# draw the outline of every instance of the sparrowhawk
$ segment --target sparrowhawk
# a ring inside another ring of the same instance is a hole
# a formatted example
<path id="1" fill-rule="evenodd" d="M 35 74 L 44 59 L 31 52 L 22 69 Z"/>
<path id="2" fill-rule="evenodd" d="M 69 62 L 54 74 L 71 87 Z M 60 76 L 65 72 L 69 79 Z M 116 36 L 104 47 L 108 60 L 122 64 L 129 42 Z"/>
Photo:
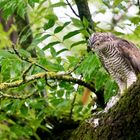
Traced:
<path id="1" fill-rule="evenodd" d="M 140 50 L 132 43 L 131 42 L 124 39 L 122 39 L 110 33 L 94 33 L 89 39 L 89 46 L 93 52 L 94 52 L 98 55 L 101 62 L 104 67 L 107 71 L 113 78 L 117 83 L 119 87 L 121 95 L 123 93 L 124 89 L 128 88 L 131 84 L 136 81 L 137 77 L 137 75 L 140 71 Z"/>

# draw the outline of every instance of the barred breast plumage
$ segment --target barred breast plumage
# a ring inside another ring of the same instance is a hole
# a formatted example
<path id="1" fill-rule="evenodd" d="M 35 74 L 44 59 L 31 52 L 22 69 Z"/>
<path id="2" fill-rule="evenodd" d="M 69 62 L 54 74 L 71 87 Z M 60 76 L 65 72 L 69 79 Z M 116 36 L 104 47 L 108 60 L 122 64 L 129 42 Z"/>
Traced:
<path id="1" fill-rule="evenodd" d="M 131 84 L 136 81 L 137 77 L 136 76 L 140 71 L 140 51 L 133 43 L 129 42 L 128 41 L 117 37 L 110 33 L 94 33 L 89 39 L 89 46 L 93 52 L 94 51 L 98 55 L 104 67 L 107 71 L 114 79 L 117 83 L 119 87 L 120 91 L 120 93 L 123 93 L 124 89 L 128 88 Z"/>

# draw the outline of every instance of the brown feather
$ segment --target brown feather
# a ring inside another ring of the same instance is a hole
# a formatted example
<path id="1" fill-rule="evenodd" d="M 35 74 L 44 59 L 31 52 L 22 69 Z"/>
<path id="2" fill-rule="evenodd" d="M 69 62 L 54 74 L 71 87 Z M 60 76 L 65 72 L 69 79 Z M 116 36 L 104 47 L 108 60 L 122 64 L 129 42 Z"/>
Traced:
<path id="1" fill-rule="evenodd" d="M 140 49 L 136 47 L 133 43 L 129 42 L 126 40 L 118 38 L 117 44 L 118 48 L 120 51 L 123 57 L 130 63 L 134 70 L 136 74 L 140 73 Z"/>

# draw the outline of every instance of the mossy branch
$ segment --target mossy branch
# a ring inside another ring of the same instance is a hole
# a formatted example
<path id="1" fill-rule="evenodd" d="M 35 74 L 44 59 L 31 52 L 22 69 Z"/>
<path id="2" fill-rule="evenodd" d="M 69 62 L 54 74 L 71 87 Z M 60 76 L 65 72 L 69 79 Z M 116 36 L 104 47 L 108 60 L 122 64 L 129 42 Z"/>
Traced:
<path id="1" fill-rule="evenodd" d="M 41 73 L 36 74 L 29 76 L 27 76 L 23 79 L 12 82 L 7 83 L 5 82 L 0 84 L 0 90 L 2 90 L 10 88 L 18 87 L 23 84 L 25 84 L 32 81 L 39 79 L 44 78 L 48 80 L 50 79 L 55 80 L 60 80 L 68 82 L 70 82 L 83 86 L 88 88 L 92 91 L 95 92 L 95 90 L 94 85 L 83 80 L 71 77 L 72 76 L 67 76 L 62 74 L 58 74 L 54 72 L 43 72 Z"/>
<path id="2" fill-rule="evenodd" d="M 128 89 L 120 99 L 117 104 L 112 107 L 109 111 L 105 113 L 104 112 L 97 114 L 99 113 L 97 113 L 90 119 L 82 123 L 73 133 L 73 134 L 69 140 L 73 140 L 77 139 L 84 140 L 90 139 L 88 140 L 109 140 L 107 139 L 116 140 L 126 140 L 124 139 L 139 140 L 140 138 L 140 124 L 139 126 L 140 118 L 140 76 L 139 76 L 137 81 Z M 98 125 L 96 125 L 96 120 L 98 120 Z"/>

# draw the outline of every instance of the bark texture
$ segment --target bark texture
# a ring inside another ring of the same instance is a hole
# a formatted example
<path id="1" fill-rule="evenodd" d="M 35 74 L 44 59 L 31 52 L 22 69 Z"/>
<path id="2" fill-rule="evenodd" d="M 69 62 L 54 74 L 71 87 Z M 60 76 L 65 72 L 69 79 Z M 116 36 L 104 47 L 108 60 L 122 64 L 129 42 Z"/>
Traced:
<path id="1" fill-rule="evenodd" d="M 93 22 L 89 8 L 87 0 L 75 0 L 75 2 L 77 6 L 79 14 L 79 16 L 82 22 L 84 17 L 89 21 L 89 28 L 94 31 L 96 31 L 94 29 Z"/>
<path id="2" fill-rule="evenodd" d="M 9 31 L 12 26 L 13 23 L 14 25 L 14 15 L 11 15 L 8 20 L 5 20 L 3 17 L 3 12 L 0 8 L 0 23 L 2 24 L 4 31 L 8 32 L 8 29 Z M 16 31 L 13 31 L 10 35 L 9 37 L 13 44 L 16 44 L 17 39 L 18 35 Z"/>
<path id="3" fill-rule="evenodd" d="M 106 113 L 101 114 L 94 116 L 93 115 L 92 121 L 82 123 L 80 127 L 79 127 L 74 131 L 72 136 L 71 136 L 70 140 L 104 140 L 139 140 L 140 138 L 140 75 L 137 81 L 137 82 L 132 85 L 121 98 L 118 103 L 114 106 Z M 93 122 L 94 118 L 99 118 L 99 125 L 96 127 L 94 127 L 94 123 Z"/>

